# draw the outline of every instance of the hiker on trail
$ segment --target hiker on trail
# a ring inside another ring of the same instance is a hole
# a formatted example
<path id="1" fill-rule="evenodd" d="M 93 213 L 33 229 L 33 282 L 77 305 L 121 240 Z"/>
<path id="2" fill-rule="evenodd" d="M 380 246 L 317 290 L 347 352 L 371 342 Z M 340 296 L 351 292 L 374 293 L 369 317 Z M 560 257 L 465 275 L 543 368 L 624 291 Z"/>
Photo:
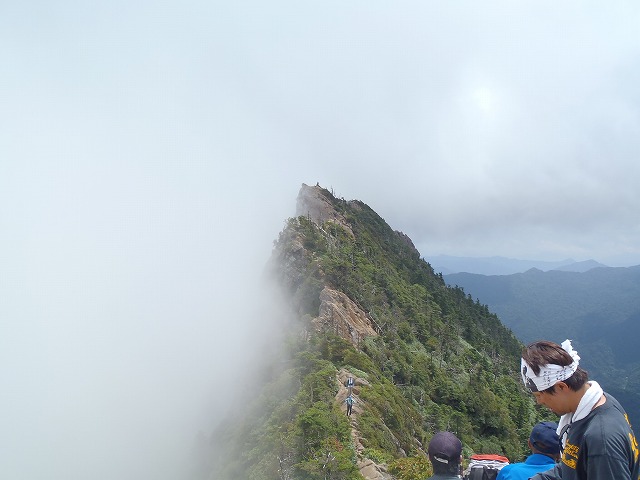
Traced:
<path id="1" fill-rule="evenodd" d="M 434 475 L 426 480 L 460 480 L 462 457 L 462 443 L 452 432 L 442 431 L 435 434 L 428 445 L 428 457 L 432 464 Z"/>
<path id="2" fill-rule="evenodd" d="M 349 395 L 345 400 L 345 401 L 347 405 L 347 413 L 346 411 L 347 416 L 350 416 L 352 412 L 352 408 L 354 403 L 356 403 L 355 399 L 351 396 L 353 395 Z"/>
<path id="3" fill-rule="evenodd" d="M 531 344 L 522 352 L 521 373 L 524 384 L 532 392 L 538 404 L 545 406 L 557 415 L 561 415 L 557 432 L 561 443 L 561 459 L 553 469 L 533 476 L 532 480 L 594 480 L 599 479 L 638 480 L 640 466 L 638 444 L 623 408 L 615 398 L 604 392 L 596 381 L 588 381 L 588 373 L 579 366 L 580 356 L 573 348 L 569 339 L 560 345 L 547 341 L 539 341 Z"/>
<path id="4" fill-rule="evenodd" d="M 346 380 L 344 384 L 348 389 L 349 395 L 351 395 L 355 382 L 353 377 L 351 376 L 349 376 L 347 380 Z"/>
<path id="5" fill-rule="evenodd" d="M 540 422 L 533 427 L 527 444 L 533 453 L 523 462 L 510 464 L 503 467 L 498 473 L 497 480 L 527 480 L 537 473 L 546 471 L 552 469 L 559 458 L 560 452 L 560 445 L 559 438 L 556 431 L 558 426 L 556 422 Z"/>

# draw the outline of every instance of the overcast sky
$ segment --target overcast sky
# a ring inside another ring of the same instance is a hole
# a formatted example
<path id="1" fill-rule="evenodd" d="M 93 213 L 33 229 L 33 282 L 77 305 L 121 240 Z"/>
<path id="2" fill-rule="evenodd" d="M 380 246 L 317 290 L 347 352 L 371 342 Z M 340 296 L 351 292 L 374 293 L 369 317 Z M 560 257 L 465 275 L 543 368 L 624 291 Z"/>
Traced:
<path id="1" fill-rule="evenodd" d="M 501 256 L 539 260 L 594 259 L 614 266 L 640 265 L 640 8 L 636 2 L 552 1 L 520 2 L 225 1 L 99 1 L 0 2 L 0 419 L 0 476 L 7 478 L 124 479 L 163 478 L 156 470 L 171 471 L 159 459 L 168 460 L 201 427 L 206 431 L 232 397 L 231 378 L 246 367 L 269 325 L 256 301 L 256 280 L 287 217 L 293 216 L 299 185 L 320 183 L 340 197 L 365 201 L 394 228 L 409 234 L 422 255 Z"/>

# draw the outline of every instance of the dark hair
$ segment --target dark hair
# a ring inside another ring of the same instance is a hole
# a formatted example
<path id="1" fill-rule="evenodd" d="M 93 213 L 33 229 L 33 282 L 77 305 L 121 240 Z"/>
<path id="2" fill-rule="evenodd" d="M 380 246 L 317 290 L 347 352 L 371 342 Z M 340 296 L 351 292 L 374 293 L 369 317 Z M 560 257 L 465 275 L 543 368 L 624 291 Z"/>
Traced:
<path id="1" fill-rule="evenodd" d="M 561 366 L 566 366 L 573 363 L 573 358 L 559 345 L 553 342 L 547 341 L 537 341 L 529 345 L 523 350 L 522 357 L 532 369 L 535 374 L 538 375 L 542 366 L 550 364 Z M 572 376 L 562 381 L 572 390 L 577 392 L 588 380 L 588 372 L 578 366 Z M 552 386 L 542 391 L 545 393 L 555 394 L 555 386 Z"/>
<path id="2" fill-rule="evenodd" d="M 456 475 L 460 473 L 460 458 L 450 459 L 448 463 L 439 462 L 432 457 L 432 455 L 429 455 L 429 458 L 432 464 L 434 474 L 452 474 Z"/>

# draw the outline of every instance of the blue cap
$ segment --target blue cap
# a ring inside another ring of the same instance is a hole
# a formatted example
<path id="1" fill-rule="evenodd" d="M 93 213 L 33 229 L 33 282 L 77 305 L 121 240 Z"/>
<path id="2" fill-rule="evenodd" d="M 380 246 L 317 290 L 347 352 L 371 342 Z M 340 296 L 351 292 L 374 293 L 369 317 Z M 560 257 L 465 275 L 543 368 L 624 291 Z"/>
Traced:
<path id="1" fill-rule="evenodd" d="M 542 422 L 535 425 L 532 430 L 529 440 L 532 446 L 541 453 L 550 454 L 558 454 L 560 451 L 560 442 L 556 431 L 558 427 L 557 423 L 553 422 Z"/>

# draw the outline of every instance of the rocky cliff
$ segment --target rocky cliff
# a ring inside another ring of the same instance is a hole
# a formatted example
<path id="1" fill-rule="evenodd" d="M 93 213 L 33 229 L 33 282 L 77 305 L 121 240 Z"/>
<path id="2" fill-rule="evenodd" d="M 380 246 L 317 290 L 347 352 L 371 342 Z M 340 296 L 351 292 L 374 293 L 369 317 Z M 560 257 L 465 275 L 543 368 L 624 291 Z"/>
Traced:
<path id="1" fill-rule="evenodd" d="M 300 216 L 307 217 L 318 226 L 322 226 L 326 222 L 334 222 L 340 225 L 348 231 L 353 236 L 351 229 L 344 216 L 336 210 L 332 203 L 326 195 L 326 190 L 317 185 L 314 187 L 302 184 L 296 203 L 296 217 Z"/>

